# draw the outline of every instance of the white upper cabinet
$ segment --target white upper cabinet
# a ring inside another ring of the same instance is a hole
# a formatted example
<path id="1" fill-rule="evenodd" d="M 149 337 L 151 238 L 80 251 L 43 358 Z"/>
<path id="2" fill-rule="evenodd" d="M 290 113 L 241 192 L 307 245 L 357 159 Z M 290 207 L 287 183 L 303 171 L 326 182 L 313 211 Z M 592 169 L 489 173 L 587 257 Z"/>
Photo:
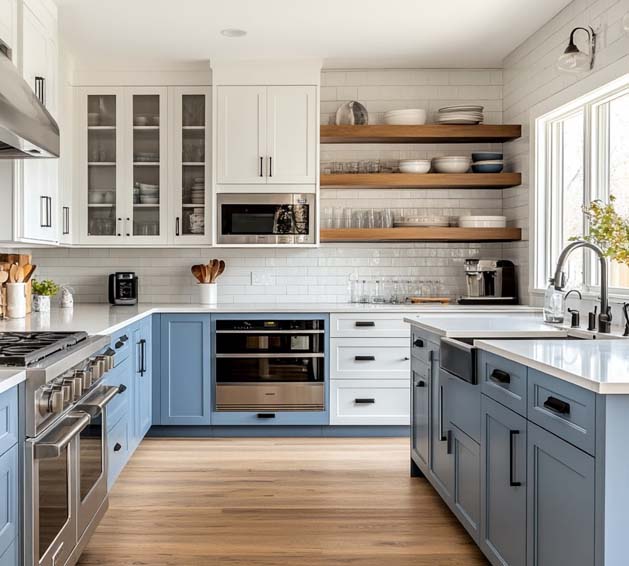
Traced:
<path id="1" fill-rule="evenodd" d="M 218 88 L 217 117 L 217 178 L 219 184 L 265 184 L 267 175 L 266 134 L 266 107 L 267 91 L 266 87 L 252 86 L 223 86 Z"/>
<path id="2" fill-rule="evenodd" d="M 317 120 L 316 87 L 312 86 L 219 86 L 217 90 L 217 184 L 316 184 L 317 133 L 316 128 Z"/>
<path id="3" fill-rule="evenodd" d="M 12 59 L 15 61 L 15 52 L 17 45 L 17 0 L 0 0 L 0 46 L 5 46 L 8 50 L 13 51 Z"/>
<path id="4" fill-rule="evenodd" d="M 267 152 L 268 162 L 267 179 L 269 183 L 292 184 L 314 184 L 316 180 L 317 132 L 316 86 L 274 86 L 267 89 Z"/>

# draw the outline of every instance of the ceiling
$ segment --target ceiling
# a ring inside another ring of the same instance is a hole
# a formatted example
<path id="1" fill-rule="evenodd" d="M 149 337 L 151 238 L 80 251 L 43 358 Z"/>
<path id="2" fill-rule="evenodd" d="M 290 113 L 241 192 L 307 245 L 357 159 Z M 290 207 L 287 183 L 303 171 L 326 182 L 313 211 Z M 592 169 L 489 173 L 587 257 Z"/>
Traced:
<path id="1" fill-rule="evenodd" d="M 323 58 L 325 68 L 377 67 L 500 67 L 504 57 L 564 7 L 571 0 L 440 0 L 89 0 L 56 0 L 60 7 L 60 28 L 80 67 L 112 70 L 127 69 L 177 69 L 204 65 L 213 58 Z M 249 32 L 244 38 L 228 38 L 219 34 L 223 28 L 241 28 Z"/>

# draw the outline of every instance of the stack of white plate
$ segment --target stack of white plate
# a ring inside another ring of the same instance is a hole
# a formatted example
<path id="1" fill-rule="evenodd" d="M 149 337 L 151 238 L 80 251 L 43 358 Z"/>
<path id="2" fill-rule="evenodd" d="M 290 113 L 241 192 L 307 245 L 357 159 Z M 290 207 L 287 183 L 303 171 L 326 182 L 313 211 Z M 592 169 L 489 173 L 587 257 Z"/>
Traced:
<path id="1" fill-rule="evenodd" d="M 445 227 L 449 226 L 449 222 L 450 220 L 448 216 L 415 216 L 413 217 L 402 217 L 394 222 L 394 227 Z"/>
<path id="2" fill-rule="evenodd" d="M 204 178 L 195 178 L 194 183 L 191 188 L 191 204 L 204 204 L 205 196 Z"/>
<path id="3" fill-rule="evenodd" d="M 470 164 L 470 158 L 467 156 L 445 156 L 441 157 L 433 158 L 432 162 L 432 166 L 435 172 L 440 173 L 465 173 L 469 170 Z"/>
<path id="4" fill-rule="evenodd" d="M 159 204 L 159 186 L 150 184 L 139 183 L 139 196 L 140 204 L 147 204 L 154 205 Z"/>
<path id="5" fill-rule="evenodd" d="M 478 124 L 482 122 L 484 118 L 483 112 L 484 106 L 466 105 L 462 105 L 460 106 L 453 106 L 440 108 L 438 112 L 437 121 L 438 123 L 447 124 Z"/>
<path id="6" fill-rule="evenodd" d="M 459 227 L 468 228 L 502 228 L 506 227 L 506 216 L 461 216 L 458 220 Z"/>
<path id="7" fill-rule="evenodd" d="M 428 173 L 430 169 L 431 165 L 430 160 L 401 160 L 399 163 L 399 169 L 400 173 L 416 173 L 421 174 Z"/>
<path id="8" fill-rule="evenodd" d="M 390 125 L 423 125 L 426 121 L 426 110 L 422 109 L 404 109 L 400 110 L 395 110 L 389 111 L 384 114 L 384 123 Z"/>

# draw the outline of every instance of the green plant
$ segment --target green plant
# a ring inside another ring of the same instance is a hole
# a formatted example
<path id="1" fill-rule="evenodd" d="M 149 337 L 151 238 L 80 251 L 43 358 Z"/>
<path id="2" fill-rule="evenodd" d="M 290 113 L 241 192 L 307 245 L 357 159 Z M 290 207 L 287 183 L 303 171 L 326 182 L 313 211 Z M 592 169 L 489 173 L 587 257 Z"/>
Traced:
<path id="1" fill-rule="evenodd" d="M 569 240 L 585 240 L 599 246 L 607 257 L 619 263 L 629 264 L 629 220 L 618 213 L 614 206 L 615 199 L 614 195 L 610 195 L 608 204 L 600 200 L 595 200 L 582 208 L 588 220 L 589 226 L 588 234 L 584 236 L 576 236 Z"/>
<path id="2" fill-rule="evenodd" d="M 56 295 L 60 288 L 60 286 L 53 281 L 49 279 L 44 280 L 40 281 L 34 279 L 32 282 L 32 292 L 37 295 L 50 296 Z"/>

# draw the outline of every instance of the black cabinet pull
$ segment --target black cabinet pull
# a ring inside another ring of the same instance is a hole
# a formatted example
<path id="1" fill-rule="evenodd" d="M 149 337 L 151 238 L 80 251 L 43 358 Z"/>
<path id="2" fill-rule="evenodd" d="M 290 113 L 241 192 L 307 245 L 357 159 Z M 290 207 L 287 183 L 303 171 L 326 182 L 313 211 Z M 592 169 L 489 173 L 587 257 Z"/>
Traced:
<path id="1" fill-rule="evenodd" d="M 355 404 L 375 404 L 375 399 L 373 398 L 357 398 L 354 400 Z"/>
<path id="2" fill-rule="evenodd" d="M 118 394 L 122 394 L 123 393 L 127 390 L 127 386 L 123 384 L 120 384 L 118 388 Z"/>
<path id="3" fill-rule="evenodd" d="M 424 380 L 420 380 L 416 383 L 416 387 L 424 387 L 426 386 L 426 382 Z"/>
<path id="4" fill-rule="evenodd" d="M 405 357 L 404 356 L 403 361 L 409 361 L 410 359 L 409 357 Z"/>
<path id="5" fill-rule="evenodd" d="M 116 443 L 113 448 L 114 452 L 117 452 L 121 450 L 122 449 L 122 445 L 120 443 Z"/>
<path id="6" fill-rule="evenodd" d="M 510 436 L 509 439 L 509 485 L 512 487 L 518 487 L 522 485 L 521 482 L 514 480 L 514 469 L 515 447 L 515 437 L 519 434 L 519 430 L 510 430 L 509 433 Z"/>
<path id="7" fill-rule="evenodd" d="M 452 430 L 448 430 L 446 435 L 447 441 L 447 445 L 446 450 L 447 454 L 452 454 L 453 444 L 453 435 Z"/>
<path id="8" fill-rule="evenodd" d="M 493 381 L 504 384 L 509 384 L 511 381 L 510 374 L 504 371 L 498 369 L 494 369 L 489 377 Z"/>
<path id="9" fill-rule="evenodd" d="M 440 441 L 445 441 L 448 439 L 444 436 L 443 429 L 443 386 L 439 386 L 439 435 Z"/>
<path id="10" fill-rule="evenodd" d="M 544 407 L 555 413 L 563 415 L 570 415 L 570 404 L 550 395 L 543 404 Z"/>
<path id="11" fill-rule="evenodd" d="M 369 355 L 356 355 L 354 359 L 356 360 L 354 361 L 375 361 L 375 356 Z"/>
<path id="12" fill-rule="evenodd" d="M 118 339 L 124 343 L 128 341 L 128 337 L 127 335 L 123 335 Z"/>
<path id="13" fill-rule="evenodd" d="M 260 162 L 259 175 L 261 177 L 263 177 L 263 156 L 259 157 Z"/>
<path id="14" fill-rule="evenodd" d="M 176 236 L 179 236 L 180 234 L 180 218 L 178 217 L 176 217 L 175 228 L 175 232 Z"/>
<path id="15" fill-rule="evenodd" d="M 373 321 L 356 321 L 355 324 L 356 327 L 375 327 L 375 322 Z"/>
<path id="16" fill-rule="evenodd" d="M 269 157 L 269 177 L 272 177 L 272 157 Z"/>
<path id="17" fill-rule="evenodd" d="M 146 339 L 140 339 L 138 343 L 140 350 L 140 363 L 138 372 L 142 377 L 146 372 L 146 346 L 145 348 L 146 343 Z"/>
<path id="18" fill-rule="evenodd" d="M 63 217 L 62 221 L 63 225 L 62 232 L 63 235 L 67 235 L 70 234 L 70 207 L 64 206 L 63 209 Z"/>
<path id="19" fill-rule="evenodd" d="M 120 340 L 118 340 L 115 344 L 115 348 L 118 349 L 122 348 L 124 346 L 124 342 L 123 342 Z"/>
<path id="20" fill-rule="evenodd" d="M 52 227 L 52 198 L 47 196 L 40 196 L 40 227 L 44 228 L 48 228 Z"/>
<path id="21" fill-rule="evenodd" d="M 275 413 L 258 413 L 257 416 L 257 418 L 262 419 L 273 419 L 276 417 Z"/>
<path id="22" fill-rule="evenodd" d="M 414 340 L 413 344 L 415 347 L 422 348 L 424 347 L 424 341 L 421 339 L 418 339 Z"/>

